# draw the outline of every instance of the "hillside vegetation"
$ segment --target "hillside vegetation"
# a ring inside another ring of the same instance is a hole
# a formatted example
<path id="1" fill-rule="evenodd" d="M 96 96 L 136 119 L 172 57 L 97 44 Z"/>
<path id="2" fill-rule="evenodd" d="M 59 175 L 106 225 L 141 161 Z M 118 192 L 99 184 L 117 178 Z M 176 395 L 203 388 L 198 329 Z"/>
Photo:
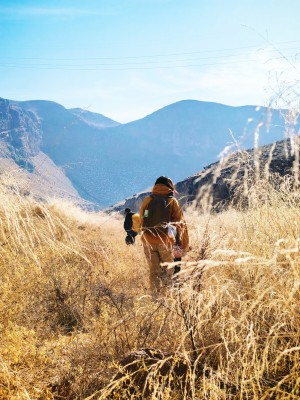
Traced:
<path id="1" fill-rule="evenodd" d="M 276 191 L 271 180 L 257 180 L 247 186 L 248 208 L 244 209 L 235 201 L 235 206 L 217 214 L 201 213 L 191 207 L 185 213 L 189 228 L 192 249 L 184 260 L 181 273 L 159 298 L 154 298 L 149 291 L 148 270 L 139 237 L 135 246 L 125 246 L 122 217 L 87 213 L 70 204 L 60 201 L 42 204 L 22 195 L 17 184 L 4 174 L 0 176 L 0 331 L 0 399 L 155 399 L 297 399 L 300 395 L 300 337 L 300 224 L 299 191 L 288 178 L 276 180 Z"/>

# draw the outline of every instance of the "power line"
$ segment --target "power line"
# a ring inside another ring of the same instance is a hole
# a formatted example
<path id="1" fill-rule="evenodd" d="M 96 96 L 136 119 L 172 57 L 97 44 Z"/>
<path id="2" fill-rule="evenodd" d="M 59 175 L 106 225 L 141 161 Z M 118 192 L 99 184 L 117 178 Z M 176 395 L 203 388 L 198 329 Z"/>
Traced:
<path id="1" fill-rule="evenodd" d="M 211 66 L 220 65 L 227 65 L 238 64 L 248 62 L 257 62 L 257 59 L 247 59 L 235 60 L 229 61 L 208 63 L 196 64 L 172 65 L 144 66 L 138 66 L 119 68 L 92 68 L 98 64 L 91 65 L 91 68 L 81 68 L 80 69 L 81 65 L 76 66 L 72 65 L 38 64 L 15 64 L 11 63 L 7 64 L 0 63 L 0 68 L 15 68 L 28 69 L 51 70 L 81 71 L 115 71 L 138 70 L 143 70 L 166 69 L 180 68 L 199 67 Z M 266 61 L 282 59 L 286 59 L 292 56 L 282 56 L 270 58 Z M 127 63 L 123 64 L 104 64 L 102 65 L 121 67 Z M 140 65 L 139 63 L 132 65 Z M 148 65 L 148 63 L 145 64 Z"/>
<path id="2" fill-rule="evenodd" d="M 39 62 L 31 63 L 20 63 L 12 61 L 8 62 L 0 62 L 0 67 L 29 69 L 52 70 L 87 71 L 114 71 L 137 70 L 165 69 L 174 68 L 183 68 L 233 64 L 247 62 L 253 62 L 258 60 L 250 58 L 237 60 L 233 58 L 241 55 L 232 53 L 235 50 L 254 48 L 253 45 L 219 50 L 205 50 L 186 53 L 170 53 L 154 55 L 127 57 L 93 58 L 60 58 L 26 58 L 0 57 L 0 60 L 20 60 L 24 61 L 29 60 L 48 61 L 52 61 L 52 63 L 43 63 Z M 293 54 L 285 57 L 282 52 L 268 42 L 269 47 L 280 55 L 280 57 L 269 57 L 268 61 L 282 58 L 290 62 L 287 58 L 296 56 L 300 53 Z M 204 57 L 198 57 L 178 59 L 162 59 L 162 57 L 180 56 L 187 55 L 199 55 L 205 53 L 213 53 L 213 55 L 208 55 Z M 207 60 L 217 60 L 226 59 L 224 61 L 209 63 L 174 65 L 174 63 L 188 63 Z M 85 61 L 93 61 L 102 60 L 112 61 L 131 60 L 140 60 L 139 61 L 119 62 L 88 63 Z M 68 64 L 53 63 L 55 61 L 80 61 L 79 64 Z M 221 54 L 215 55 L 216 51 L 228 51 L 230 50 L 232 54 Z M 300 40 L 280 42 L 281 44 L 300 43 Z M 242 56 L 251 56 L 254 51 L 248 51 Z M 283 50 L 292 50 L 299 49 L 299 47 L 288 47 Z M 256 52 L 260 50 L 267 50 L 263 48 L 256 48 Z M 152 59 L 159 56 L 159 60 Z M 146 57 L 151 59 L 145 61 Z"/>
<path id="3" fill-rule="evenodd" d="M 219 52 L 240 50 L 247 49 L 251 49 L 263 48 L 263 46 L 258 45 L 256 46 L 245 46 L 229 48 L 218 49 L 212 50 L 201 50 L 190 52 L 186 52 L 168 53 L 147 55 L 135 56 L 110 57 L 92 57 L 70 58 L 60 58 L 28 57 L 9 57 L 1 56 L 0 59 L 5 59 L 26 60 L 44 60 L 63 61 L 67 61 L 90 60 L 111 60 L 134 59 L 146 58 L 165 57 L 177 56 L 186 55 L 190 55 L 206 53 L 214 53 Z M 274 42 L 274 45 L 277 45 L 293 43 L 300 43 L 300 40 L 294 40 L 292 41 Z"/>
<path id="4" fill-rule="evenodd" d="M 238 56 L 238 54 L 229 54 L 227 55 L 213 56 L 205 57 L 189 58 L 172 60 L 156 61 L 158 60 L 152 61 L 127 62 L 123 63 L 96 63 L 88 64 L 90 63 L 78 64 L 65 64 L 35 63 L 31 63 L 21 64 L 10 62 L 0 62 L 0 65 L 4 65 L 11 66 L 11 65 L 18 66 L 18 65 L 23 66 L 36 66 L 67 67 L 73 67 L 96 66 L 113 66 L 136 65 L 143 65 L 164 63 L 183 62 L 214 59 L 227 58 L 232 58 Z M 296 49 L 300 50 L 297 46 L 297 48 L 288 48 L 284 50 L 292 50 Z M 251 52 L 247 54 L 252 54 Z M 289 56 L 293 56 L 293 54 Z"/>

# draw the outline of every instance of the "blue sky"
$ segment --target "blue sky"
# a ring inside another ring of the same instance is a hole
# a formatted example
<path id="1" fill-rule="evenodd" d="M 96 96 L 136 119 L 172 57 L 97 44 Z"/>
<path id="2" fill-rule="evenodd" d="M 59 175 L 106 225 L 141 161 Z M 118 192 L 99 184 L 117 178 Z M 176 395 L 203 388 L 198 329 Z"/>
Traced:
<path id="1" fill-rule="evenodd" d="M 255 104 L 266 105 L 286 85 L 300 80 L 300 28 L 299 24 L 300 2 L 295 0 L 165 0 L 0 0 L 0 75 L 0 97 L 18 100 L 41 99 L 56 101 L 68 108 L 79 107 L 103 114 L 120 122 L 126 122 L 140 118 L 162 107 L 179 100 L 190 99 L 218 102 L 231 105 Z"/>

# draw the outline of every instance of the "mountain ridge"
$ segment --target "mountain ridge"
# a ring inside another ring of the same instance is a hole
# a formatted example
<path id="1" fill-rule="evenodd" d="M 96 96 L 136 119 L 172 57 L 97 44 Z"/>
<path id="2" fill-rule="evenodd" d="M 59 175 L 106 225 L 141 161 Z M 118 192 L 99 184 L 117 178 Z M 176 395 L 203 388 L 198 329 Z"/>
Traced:
<path id="1" fill-rule="evenodd" d="M 233 153 L 224 160 L 217 161 L 211 164 L 206 166 L 200 171 L 175 184 L 176 190 L 175 196 L 183 207 L 193 204 L 195 208 L 202 208 L 203 205 L 208 206 L 213 211 L 218 212 L 236 201 L 241 202 L 243 197 L 247 198 L 248 194 L 244 196 L 240 188 L 243 187 L 244 179 L 248 180 L 248 191 L 256 180 L 264 179 L 272 184 L 276 185 L 276 177 L 288 177 L 293 178 L 294 171 L 298 170 L 294 164 L 298 156 L 292 146 L 290 138 L 284 140 L 274 142 L 273 144 L 265 145 L 256 149 L 250 149 Z M 116 212 L 123 212 L 125 208 L 129 208 L 134 212 L 139 212 L 143 199 L 152 193 L 151 189 L 146 191 L 139 193 L 122 201 L 107 209 L 107 213 Z M 268 179 L 273 177 L 273 182 Z M 258 161 L 258 167 L 255 165 Z M 255 171 L 257 167 L 259 171 Z"/>
<path id="2" fill-rule="evenodd" d="M 80 108 L 69 108 L 71 109 L 66 109 L 69 111 L 85 122 L 93 126 L 95 126 L 99 128 L 105 128 L 121 125 L 120 123 L 105 116 L 101 114 L 96 113 Z"/>
<path id="3" fill-rule="evenodd" d="M 94 203 L 101 208 L 106 207 L 143 190 L 160 175 L 170 175 L 175 182 L 184 179 L 217 159 L 219 154 L 234 141 L 231 136 L 232 133 L 245 149 L 253 146 L 253 138 L 260 123 L 260 144 L 266 144 L 283 138 L 284 120 L 280 110 L 271 110 L 265 107 L 249 106 L 234 107 L 211 102 L 209 103 L 196 100 L 183 100 L 166 106 L 138 120 L 127 123 L 114 126 L 101 127 L 88 123 L 69 110 L 57 103 L 44 100 L 34 100 L 18 102 L 6 100 L 11 105 L 2 116 L 2 120 L 19 119 L 12 116 L 12 112 L 25 113 L 35 121 L 31 128 L 28 122 L 28 138 L 40 134 L 41 138 L 39 149 L 51 159 L 65 174 L 79 194 L 85 199 Z M 26 152 L 24 146 L 19 145 L 23 152 L 23 164 L 26 163 Z M 23 128 L 19 126 L 19 133 Z"/>

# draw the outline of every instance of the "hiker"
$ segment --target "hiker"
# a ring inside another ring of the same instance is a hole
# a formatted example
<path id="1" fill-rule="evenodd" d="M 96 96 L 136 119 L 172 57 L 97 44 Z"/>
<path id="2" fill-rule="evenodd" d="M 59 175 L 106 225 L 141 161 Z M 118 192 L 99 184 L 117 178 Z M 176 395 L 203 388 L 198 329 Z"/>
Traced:
<path id="1" fill-rule="evenodd" d="M 136 243 L 135 242 L 135 238 L 138 234 L 140 230 L 140 219 L 139 214 L 135 213 L 132 212 L 130 208 L 126 208 L 124 211 L 125 215 L 124 225 L 124 229 L 127 233 L 127 235 L 125 239 L 125 243 L 128 245 Z"/>
<path id="2" fill-rule="evenodd" d="M 187 227 L 183 217 L 183 213 L 177 201 L 174 197 L 175 188 L 171 179 L 165 176 L 161 176 L 156 181 L 152 190 L 152 194 L 144 199 L 140 210 L 140 214 L 142 230 L 142 241 L 146 258 L 148 262 L 150 270 L 149 279 L 150 277 L 150 287 L 152 291 L 159 292 L 162 281 L 162 277 L 170 277 L 170 272 L 161 267 L 161 263 L 170 262 L 174 262 L 173 248 L 176 243 L 176 235 L 178 244 L 181 250 L 180 258 L 188 251 L 189 241 Z"/>

